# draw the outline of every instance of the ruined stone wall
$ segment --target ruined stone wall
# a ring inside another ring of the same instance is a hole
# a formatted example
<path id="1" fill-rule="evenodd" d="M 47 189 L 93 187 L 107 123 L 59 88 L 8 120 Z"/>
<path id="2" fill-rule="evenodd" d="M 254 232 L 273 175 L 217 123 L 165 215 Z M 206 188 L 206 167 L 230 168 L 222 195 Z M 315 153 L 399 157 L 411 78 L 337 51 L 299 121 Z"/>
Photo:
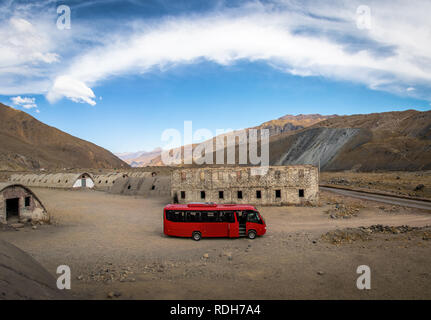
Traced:
<path id="1" fill-rule="evenodd" d="M 146 197 L 160 197 L 169 198 L 171 190 L 170 185 L 170 176 L 153 176 L 149 175 L 144 177 L 145 176 L 119 178 L 113 182 L 115 182 L 108 192 L 113 194 L 134 195 L 138 195 Z"/>
<path id="2" fill-rule="evenodd" d="M 180 203 L 199 202 L 234 203 L 260 205 L 286 205 L 317 204 L 319 196 L 318 182 L 319 180 L 317 167 L 309 165 L 295 165 L 293 166 L 270 166 L 266 173 L 260 168 L 253 167 L 196 168 L 179 169 L 172 172 L 171 181 L 171 197 Z"/>
<path id="3" fill-rule="evenodd" d="M 21 220 L 30 219 L 34 221 L 49 221 L 49 217 L 46 211 L 43 206 L 35 196 L 24 188 L 19 186 L 11 186 L 7 187 L 0 192 L 0 222 L 5 223 L 7 222 L 6 205 L 6 200 L 8 199 L 19 198 L 19 219 Z M 25 197 L 29 197 L 30 201 L 28 206 L 25 205 Z"/>

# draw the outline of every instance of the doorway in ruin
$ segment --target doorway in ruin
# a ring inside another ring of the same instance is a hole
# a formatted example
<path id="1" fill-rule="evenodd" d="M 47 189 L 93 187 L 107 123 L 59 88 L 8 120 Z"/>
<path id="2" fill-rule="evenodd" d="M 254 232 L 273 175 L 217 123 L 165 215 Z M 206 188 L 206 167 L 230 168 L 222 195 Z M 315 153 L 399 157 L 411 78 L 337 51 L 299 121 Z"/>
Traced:
<path id="1" fill-rule="evenodd" d="M 10 199 L 6 199 L 6 219 L 7 221 L 14 220 L 18 220 L 19 218 L 19 198 L 14 198 Z"/>

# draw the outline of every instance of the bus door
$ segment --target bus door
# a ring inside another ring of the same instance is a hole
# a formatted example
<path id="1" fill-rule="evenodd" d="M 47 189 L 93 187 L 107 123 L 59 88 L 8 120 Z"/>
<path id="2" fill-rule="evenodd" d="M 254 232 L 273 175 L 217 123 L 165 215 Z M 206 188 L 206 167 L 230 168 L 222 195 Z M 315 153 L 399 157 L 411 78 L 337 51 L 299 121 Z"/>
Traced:
<path id="1" fill-rule="evenodd" d="M 238 222 L 238 227 L 239 229 L 238 236 L 246 236 L 247 234 L 246 225 L 247 227 L 247 212 L 245 211 L 236 211 L 236 218 Z"/>
<path id="2" fill-rule="evenodd" d="M 225 211 L 224 213 L 226 221 L 228 222 L 228 232 L 229 232 L 228 236 L 231 237 L 239 237 L 239 226 L 235 211 Z"/>

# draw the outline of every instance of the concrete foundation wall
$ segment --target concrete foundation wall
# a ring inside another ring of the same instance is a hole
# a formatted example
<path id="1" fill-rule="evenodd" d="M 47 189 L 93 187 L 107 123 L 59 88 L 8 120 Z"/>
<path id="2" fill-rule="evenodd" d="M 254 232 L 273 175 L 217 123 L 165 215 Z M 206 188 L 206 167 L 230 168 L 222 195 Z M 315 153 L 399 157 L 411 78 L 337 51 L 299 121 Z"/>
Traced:
<path id="1" fill-rule="evenodd" d="M 249 167 L 207 168 L 179 169 L 172 172 L 171 181 L 171 197 L 180 203 L 199 202 L 234 203 L 260 205 L 286 205 L 317 204 L 319 199 L 318 176 L 318 171 L 316 167 L 309 165 L 296 165 L 294 166 L 272 166 L 265 172 L 259 168 Z M 239 196 L 238 192 L 242 193 L 242 200 Z M 202 192 L 206 193 L 203 199 Z M 257 196 L 260 191 L 260 198 Z"/>

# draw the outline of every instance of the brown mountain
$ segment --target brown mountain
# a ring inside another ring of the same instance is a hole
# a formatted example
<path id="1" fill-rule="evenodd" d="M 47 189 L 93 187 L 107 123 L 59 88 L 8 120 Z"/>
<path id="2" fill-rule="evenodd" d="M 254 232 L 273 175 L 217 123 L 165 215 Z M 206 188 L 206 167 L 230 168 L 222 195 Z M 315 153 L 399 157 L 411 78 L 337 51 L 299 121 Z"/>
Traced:
<path id="1" fill-rule="evenodd" d="M 286 115 L 277 119 L 265 122 L 258 126 L 254 128 L 259 129 L 268 129 L 271 136 L 277 135 L 283 133 L 297 130 L 305 128 L 315 124 L 319 122 L 330 118 L 337 117 L 337 115 L 331 115 L 309 114 L 306 115 L 302 114 L 297 115 Z"/>
<path id="2" fill-rule="evenodd" d="M 70 135 L 55 128 L 44 124 L 26 113 L 4 105 L 0 103 L 0 170 L 19 170 L 44 168 L 48 169 L 77 168 L 113 168 L 128 167 L 128 165 L 108 151 L 94 144 Z"/>
<path id="3" fill-rule="evenodd" d="M 360 171 L 389 170 L 431 170 L 431 111 L 421 112 L 414 110 L 407 111 L 352 115 L 348 116 L 337 116 L 301 115 L 302 119 L 298 119 L 297 116 L 288 116 L 272 121 L 267 122 L 255 128 L 267 128 L 268 124 L 274 124 L 269 147 L 271 165 L 308 164 L 320 166 L 323 171 L 355 170 Z M 286 123 L 292 126 L 290 130 L 282 131 Z M 238 145 L 237 152 L 236 159 L 238 159 Z M 162 164 L 159 158 L 157 163 Z M 327 118 L 321 120 L 322 116 Z"/>
<path id="4" fill-rule="evenodd" d="M 309 114 L 308 115 L 300 114 L 298 115 L 286 115 L 277 119 L 265 122 L 260 125 L 252 128 L 255 129 L 268 129 L 270 136 L 272 136 L 287 132 L 299 130 L 310 126 L 321 121 L 338 116 L 336 115 L 331 115 Z M 163 164 L 161 157 L 161 149 L 157 149 L 151 152 L 143 152 L 127 153 L 115 154 L 120 158 L 132 166 L 140 167 L 149 165 L 162 166 Z M 176 151 L 181 148 L 178 148 L 173 150 Z"/>
<path id="5" fill-rule="evenodd" d="M 328 171 L 349 170 L 369 171 L 378 170 L 431 170 L 431 111 L 421 112 L 414 110 L 408 110 L 401 112 L 389 112 L 335 117 L 319 122 L 308 128 L 292 133 L 283 134 L 272 137 L 270 144 L 270 163 L 275 164 L 289 164 L 306 163 L 318 165 L 320 161 L 321 168 Z"/>

